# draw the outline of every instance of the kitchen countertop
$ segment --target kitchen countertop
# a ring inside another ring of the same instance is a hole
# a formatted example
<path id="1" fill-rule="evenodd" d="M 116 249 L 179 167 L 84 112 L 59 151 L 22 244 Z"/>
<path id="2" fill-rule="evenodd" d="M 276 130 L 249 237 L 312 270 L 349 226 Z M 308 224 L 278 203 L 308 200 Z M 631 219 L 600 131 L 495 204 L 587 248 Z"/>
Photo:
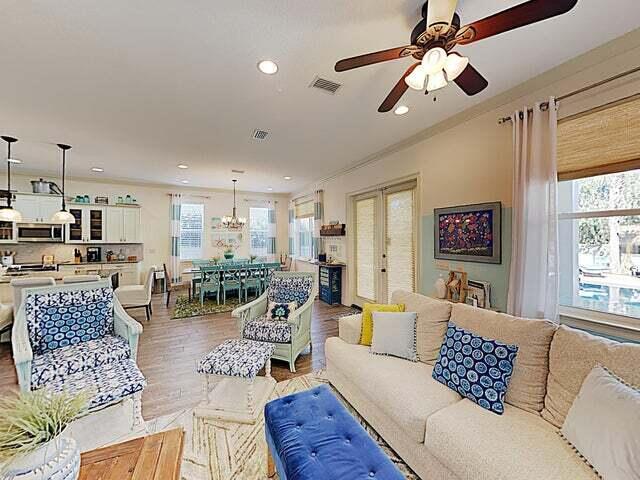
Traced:
<path id="1" fill-rule="evenodd" d="M 134 261 L 126 260 L 107 261 L 91 262 L 83 261 L 78 263 L 71 261 L 65 262 L 61 262 L 57 263 L 58 266 L 62 266 L 85 265 L 90 265 L 97 264 L 95 265 L 104 264 L 134 264 L 142 261 L 139 259 Z"/>

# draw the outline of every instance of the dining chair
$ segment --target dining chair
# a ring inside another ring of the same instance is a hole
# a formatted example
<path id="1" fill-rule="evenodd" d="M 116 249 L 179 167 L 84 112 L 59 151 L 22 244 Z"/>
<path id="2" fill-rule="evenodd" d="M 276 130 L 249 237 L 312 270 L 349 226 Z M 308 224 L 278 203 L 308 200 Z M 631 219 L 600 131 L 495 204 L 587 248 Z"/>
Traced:
<path id="1" fill-rule="evenodd" d="M 101 279 L 100 275 L 94 274 L 88 274 L 84 275 L 75 275 L 67 276 L 63 277 L 62 282 L 63 284 L 67 284 L 82 283 L 100 281 Z"/>
<path id="2" fill-rule="evenodd" d="M 186 288 L 188 291 L 188 297 L 190 301 L 192 297 L 192 282 L 189 280 L 174 283 L 172 280 L 173 278 L 170 271 L 165 263 L 163 267 L 165 277 L 166 287 L 166 307 L 168 307 L 170 302 L 170 297 L 172 292 L 180 288 Z"/>
<path id="3" fill-rule="evenodd" d="M 151 267 L 147 274 L 145 282 L 143 285 L 128 285 L 118 287 L 115 291 L 116 296 L 125 309 L 145 307 L 147 321 L 149 321 L 152 313 L 151 298 L 151 294 L 155 268 Z"/>
<path id="4" fill-rule="evenodd" d="M 218 266 L 214 266 L 208 267 L 201 268 L 200 297 L 200 304 L 204 306 L 204 300 L 207 293 L 215 293 L 216 295 L 217 304 L 220 305 L 220 292 L 221 286 L 220 277 L 222 273 L 222 268 Z"/>
<path id="5" fill-rule="evenodd" d="M 248 290 L 253 289 L 256 297 L 260 296 L 262 292 L 263 288 L 263 264 L 254 264 L 247 266 L 244 270 L 244 285 L 245 301 L 248 301 Z"/>
<path id="6" fill-rule="evenodd" d="M 243 300 L 242 299 L 243 284 L 242 269 L 233 265 L 229 267 L 225 266 L 222 270 L 221 277 L 221 283 L 223 298 L 223 304 L 226 304 L 226 295 L 228 291 L 237 291 L 239 301 Z"/>

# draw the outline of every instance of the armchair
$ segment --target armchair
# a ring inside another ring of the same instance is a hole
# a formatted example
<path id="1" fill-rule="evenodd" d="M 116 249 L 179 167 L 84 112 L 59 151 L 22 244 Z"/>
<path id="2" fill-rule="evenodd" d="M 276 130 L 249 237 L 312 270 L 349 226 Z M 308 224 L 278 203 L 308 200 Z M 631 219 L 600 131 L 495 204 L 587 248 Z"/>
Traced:
<path id="1" fill-rule="evenodd" d="M 297 272 L 274 272 L 265 292 L 255 300 L 235 309 L 231 314 L 238 319 L 238 325 L 242 338 L 272 343 L 276 346 L 272 358 L 287 361 L 291 372 L 295 372 L 295 362 L 298 356 L 307 346 L 311 347 L 310 326 L 311 322 L 312 308 L 316 292 L 313 274 Z M 298 307 L 290 314 L 287 320 L 272 320 L 267 318 L 267 309 L 269 301 L 280 303 L 296 302 Z"/>
<path id="2" fill-rule="evenodd" d="M 13 355 L 21 391 L 26 391 L 44 388 L 53 392 L 66 391 L 74 392 L 85 391 L 89 393 L 89 412 L 95 411 L 128 399 L 133 399 L 134 425 L 141 423 L 141 394 L 147 382 L 136 364 L 138 339 L 143 327 L 127 314 L 114 294 L 108 279 L 95 282 L 31 288 L 23 290 L 22 300 L 18 308 L 12 335 Z"/>

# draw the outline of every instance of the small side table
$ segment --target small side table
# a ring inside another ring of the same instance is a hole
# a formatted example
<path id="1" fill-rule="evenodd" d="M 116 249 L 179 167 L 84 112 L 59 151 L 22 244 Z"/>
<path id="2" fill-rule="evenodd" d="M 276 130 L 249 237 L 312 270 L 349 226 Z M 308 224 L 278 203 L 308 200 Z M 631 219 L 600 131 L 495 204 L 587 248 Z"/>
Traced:
<path id="1" fill-rule="evenodd" d="M 198 373 L 204 374 L 203 389 L 203 401 L 194 409 L 192 446 L 195 457 L 193 461 L 202 466 L 201 470 L 209 480 L 229 480 L 235 478 L 260 478 L 266 475 L 266 458 L 267 450 L 264 433 L 264 406 L 272 394 L 276 383 L 270 374 L 270 358 L 275 348 L 273 344 L 248 340 L 227 340 L 206 355 L 198 364 Z M 264 367 L 265 377 L 258 377 L 257 373 Z"/>

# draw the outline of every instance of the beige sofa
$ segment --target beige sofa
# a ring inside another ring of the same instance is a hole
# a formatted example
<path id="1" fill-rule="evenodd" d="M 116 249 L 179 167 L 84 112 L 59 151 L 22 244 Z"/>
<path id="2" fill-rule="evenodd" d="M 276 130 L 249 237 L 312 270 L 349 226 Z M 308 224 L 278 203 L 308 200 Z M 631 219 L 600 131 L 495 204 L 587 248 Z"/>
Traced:
<path id="1" fill-rule="evenodd" d="M 631 383 L 640 385 L 640 345 L 617 343 L 544 320 L 523 319 L 459 304 L 452 304 L 411 293 L 398 291 L 393 294 L 392 303 L 406 303 L 406 311 L 417 311 L 417 346 L 420 362 L 415 363 L 397 358 L 370 354 L 368 347 L 358 345 L 361 322 L 360 314 L 339 319 L 339 337 L 328 338 L 325 347 L 328 379 L 336 388 L 423 480 L 453 479 L 464 480 L 515 479 L 564 480 L 598 479 L 597 475 L 557 433 L 585 377 L 596 363 L 602 364 Z M 505 411 L 502 416 L 487 411 L 432 379 L 431 375 L 449 320 L 480 335 L 520 346 L 505 401 Z"/>

